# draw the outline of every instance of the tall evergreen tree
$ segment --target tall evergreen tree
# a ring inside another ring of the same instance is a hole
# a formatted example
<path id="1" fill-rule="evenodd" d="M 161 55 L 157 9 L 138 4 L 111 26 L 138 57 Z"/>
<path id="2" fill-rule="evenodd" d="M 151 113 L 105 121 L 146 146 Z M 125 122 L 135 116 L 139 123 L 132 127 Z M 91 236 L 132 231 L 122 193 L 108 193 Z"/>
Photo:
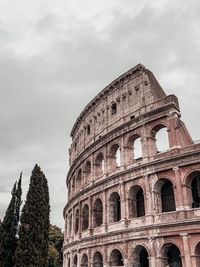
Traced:
<path id="1" fill-rule="evenodd" d="M 19 219 L 21 200 L 22 191 L 21 187 L 21 183 L 22 173 L 18 182 L 18 183 L 19 184 L 15 183 L 12 191 L 12 197 L 6 212 L 6 214 L 2 223 L 0 226 L 0 266 L 7 267 L 11 267 L 14 265 L 13 261 L 13 257 L 15 253 L 17 242 L 16 234 L 18 229 Z"/>
<path id="2" fill-rule="evenodd" d="M 48 257 L 48 250 L 46 255 L 45 245 L 48 240 L 48 234 L 46 234 L 46 228 L 48 228 L 49 218 L 49 201 L 48 188 L 47 181 L 43 173 L 38 165 L 36 164 L 32 172 L 29 189 L 27 195 L 26 201 L 24 206 L 22 210 L 22 213 L 20 221 L 21 223 L 19 231 L 19 240 L 17 249 L 15 255 L 15 267 L 41 267 L 47 266 L 47 260 L 44 259 Z"/>

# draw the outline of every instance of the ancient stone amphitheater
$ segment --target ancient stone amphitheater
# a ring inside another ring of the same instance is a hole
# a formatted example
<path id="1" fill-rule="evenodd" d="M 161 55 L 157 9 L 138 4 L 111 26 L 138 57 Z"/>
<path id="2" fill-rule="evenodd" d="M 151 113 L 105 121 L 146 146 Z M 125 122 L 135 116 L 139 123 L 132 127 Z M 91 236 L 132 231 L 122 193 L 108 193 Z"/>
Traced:
<path id="1" fill-rule="evenodd" d="M 102 267 L 114 266 L 141 267 L 162 267 L 166 266 L 175 267 L 200 267 L 200 144 L 193 142 L 181 118 L 178 100 L 175 95 L 166 95 L 151 71 L 139 64 L 115 80 L 99 93 L 86 107 L 78 117 L 71 131 L 72 143 L 70 150 L 70 168 L 67 176 L 68 202 L 64 208 L 65 230 L 65 237 L 63 249 L 64 257 L 64 267 Z M 195 116 L 194 120 L 199 121 Z"/>

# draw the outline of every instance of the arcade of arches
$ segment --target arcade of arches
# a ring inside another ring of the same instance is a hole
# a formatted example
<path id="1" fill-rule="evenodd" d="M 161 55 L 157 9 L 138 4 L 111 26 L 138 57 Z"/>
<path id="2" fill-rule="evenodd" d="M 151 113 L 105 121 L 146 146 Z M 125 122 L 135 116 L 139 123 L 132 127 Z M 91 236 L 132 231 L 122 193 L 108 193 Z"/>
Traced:
<path id="1" fill-rule="evenodd" d="M 106 87 L 86 106 L 77 119 L 71 131 L 72 143 L 69 150 L 69 162 L 70 166 L 67 176 L 68 200 L 64 209 L 65 228 L 63 250 L 63 267 L 200 267 L 200 143 L 193 141 L 185 125 L 182 121 L 178 100 L 175 95 L 167 95 L 161 87 L 152 72 L 140 64 L 119 77 Z"/>

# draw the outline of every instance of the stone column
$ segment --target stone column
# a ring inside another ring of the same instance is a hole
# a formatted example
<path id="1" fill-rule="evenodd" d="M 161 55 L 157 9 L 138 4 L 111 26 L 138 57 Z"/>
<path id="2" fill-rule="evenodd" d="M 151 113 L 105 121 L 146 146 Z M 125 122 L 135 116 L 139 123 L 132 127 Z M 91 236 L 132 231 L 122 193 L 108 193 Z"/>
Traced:
<path id="1" fill-rule="evenodd" d="M 182 189 L 181 177 L 180 170 L 178 166 L 174 167 L 173 169 L 175 176 L 176 186 L 177 184 L 175 192 L 174 190 L 174 194 L 176 201 L 176 210 L 183 210 L 184 208 L 184 199 Z"/>
<path id="2" fill-rule="evenodd" d="M 126 221 L 126 198 L 125 193 L 124 182 L 120 182 L 119 184 L 120 188 L 118 189 L 120 189 L 120 193 L 121 207 L 121 219 Z"/>
<path id="3" fill-rule="evenodd" d="M 121 138 L 121 142 L 120 153 L 121 151 L 120 156 L 120 166 L 123 170 L 124 168 L 125 170 L 127 163 L 125 160 L 126 156 L 125 155 L 125 147 L 124 136 L 122 136 Z"/>
<path id="4" fill-rule="evenodd" d="M 103 223 L 105 230 L 106 233 L 107 231 L 108 215 L 108 203 L 107 196 L 107 192 L 108 191 L 104 190 L 103 195 L 103 204 L 102 202 L 103 206 Z"/>
<path id="5" fill-rule="evenodd" d="M 189 238 L 188 234 L 186 233 L 181 233 L 180 235 L 182 239 L 183 243 L 183 249 L 185 262 L 185 266 L 183 267 L 187 267 L 192 266 L 192 264 L 190 254 Z"/>

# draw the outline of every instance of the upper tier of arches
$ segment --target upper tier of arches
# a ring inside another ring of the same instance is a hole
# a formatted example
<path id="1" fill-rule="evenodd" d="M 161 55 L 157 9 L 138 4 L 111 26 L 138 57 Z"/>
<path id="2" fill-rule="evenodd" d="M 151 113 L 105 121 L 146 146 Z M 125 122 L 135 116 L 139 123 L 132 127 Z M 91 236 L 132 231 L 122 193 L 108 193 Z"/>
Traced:
<path id="1" fill-rule="evenodd" d="M 93 153 L 85 159 L 82 159 L 78 167 L 71 170 L 68 175 L 68 195 L 70 199 L 73 196 L 86 186 L 89 185 L 102 177 L 106 174 L 111 174 L 112 172 L 119 171 L 120 169 L 140 161 L 143 162 L 142 160 L 150 156 L 154 156 L 181 146 L 178 146 L 180 139 L 179 132 L 173 133 L 172 125 L 174 125 L 174 119 L 171 120 L 163 119 L 154 123 L 150 124 L 148 128 L 142 129 L 137 129 L 137 131 L 130 131 L 123 135 L 113 140 Z M 185 146 L 192 143 L 186 131 L 184 140 L 181 145 Z"/>
<path id="2" fill-rule="evenodd" d="M 72 129 L 71 135 L 72 139 L 72 144 L 70 148 L 70 165 L 74 161 L 79 154 L 87 147 L 97 140 L 126 122 L 137 120 L 142 116 L 154 110 L 156 110 L 173 102 L 177 109 L 179 109 L 178 100 L 174 95 L 167 96 L 152 73 L 143 66 L 141 64 L 120 77 L 119 81 L 114 81 L 111 86 L 109 86 L 99 93 L 99 95 L 93 99 L 83 111 L 78 118 Z"/>

